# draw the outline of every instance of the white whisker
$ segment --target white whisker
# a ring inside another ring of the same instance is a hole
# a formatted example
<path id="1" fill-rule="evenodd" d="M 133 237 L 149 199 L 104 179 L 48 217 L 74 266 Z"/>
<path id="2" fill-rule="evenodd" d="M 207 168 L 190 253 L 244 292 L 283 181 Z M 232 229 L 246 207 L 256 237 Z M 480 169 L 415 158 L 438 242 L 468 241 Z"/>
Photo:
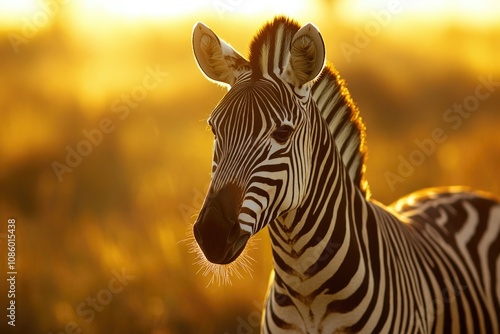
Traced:
<path id="1" fill-rule="evenodd" d="M 247 253 L 255 248 L 255 240 L 251 238 L 249 240 L 243 251 L 237 259 L 231 263 L 227 264 L 214 264 L 207 260 L 203 252 L 195 240 L 192 228 L 194 224 L 190 224 L 188 231 L 188 237 L 181 241 L 187 241 L 189 246 L 189 252 L 196 255 L 193 265 L 200 266 L 196 273 L 207 277 L 211 275 L 210 279 L 206 287 L 214 283 L 220 285 L 232 285 L 232 278 L 243 279 L 246 272 L 252 277 L 253 268 L 252 270 L 251 265 L 255 260 Z"/>

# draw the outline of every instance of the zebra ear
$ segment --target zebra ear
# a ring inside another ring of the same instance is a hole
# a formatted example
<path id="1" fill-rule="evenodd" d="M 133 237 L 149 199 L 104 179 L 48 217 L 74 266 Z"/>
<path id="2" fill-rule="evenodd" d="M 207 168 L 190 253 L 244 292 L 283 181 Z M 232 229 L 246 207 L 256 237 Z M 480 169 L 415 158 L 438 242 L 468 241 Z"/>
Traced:
<path id="1" fill-rule="evenodd" d="M 319 75 L 323 68 L 325 63 L 325 55 L 326 55 L 324 43 L 321 35 L 318 29 L 313 24 L 309 23 L 298 30 L 294 36 L 290 46 L 290 56 L 286 72 L 291 83 L 299 87 L 314 79 Z"/>
<path id="2" fill-rule="evenodd" d="M 201 70 L 208 78 L 220 83 L 224 83 L 232 86 L 240 74 L 251 69 L 250 63 L 228 44 L 221 40 L 217 36 L 212 30 L 199 21 L 194 27 L 192 40 L 194 56 Z"/>

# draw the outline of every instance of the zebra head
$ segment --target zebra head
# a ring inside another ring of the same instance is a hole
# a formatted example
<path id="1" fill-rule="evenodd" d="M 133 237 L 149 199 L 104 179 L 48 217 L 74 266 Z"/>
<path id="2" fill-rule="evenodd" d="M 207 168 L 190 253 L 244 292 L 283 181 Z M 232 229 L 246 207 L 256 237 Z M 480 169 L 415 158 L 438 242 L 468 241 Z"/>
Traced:
<path id="1" fill-rule="evenodd" d="M 241 253 L 250 237 L 274 220 L 297 208 L 303 199 L 307 190 L 311 167 L 314 125 L 311 115 L 316 106 L 311 97 L 312 82 L 323 69 L 325 62 L 325 50 L 323 40 L 317 28 L 310 23 L 301 27 L 285 18 L 278 18 L 264 27 L 252 43 L 248 61 L 201 22 L 196 24 L 193 33 L 193 43 L 194 55 L 201 70 L 208 78 L 218 83 L 228 86 L 229 90 L 210 115 L 208 123 L 215 136 L 214 144 L 211 183 L 202 208 L 193 228 L 194 236 L 206 259 L 215 264 L 227 264 L 233 262 Z"/>

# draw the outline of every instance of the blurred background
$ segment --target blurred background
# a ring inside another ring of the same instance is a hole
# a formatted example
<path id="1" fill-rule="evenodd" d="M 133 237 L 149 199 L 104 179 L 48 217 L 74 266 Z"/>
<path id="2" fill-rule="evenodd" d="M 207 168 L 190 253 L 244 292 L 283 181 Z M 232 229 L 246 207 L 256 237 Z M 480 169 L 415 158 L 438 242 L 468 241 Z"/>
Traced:
<path id="1" fill-rule="evenodd" d="M 204 122 L 226 90 L 207 81 L 197 67 L 191 52 L 191 30 L 196 21 L 202 21 L 247 57 L 249 43 L 258 29 L 276 14 L 288 14 L 302 23 L 313 22 L 321 29 L 327 48 L 327 56 L 344 78 L 367 126 L 368 162 L 367 175 L 374 198 L 388 205 L 405 194 L 425 187 L 460 184 L 500 194 L 500 133 L 497 128 L 500 120 L 500 3 L 492 0 L 344 0 L 244 1 L 240 0 L 178 1 L 21 0 L 0 2 L 0 277 L 7 277 L 7 218 L 16 218 L 16 329 L 6 324 L 7 290 L 4 278 L 0 286 L 0 333 L 258 333 L 258 322 L 272 264 L 267 231 L 261 232 L 250 255 L 255 259 L 251 274 L 244 273 L 229 286 L 209 285 L 210 275 L 204 276 L 188 247 L 187 232 L 202 202 L 210 178 L 212 136 Z"/>

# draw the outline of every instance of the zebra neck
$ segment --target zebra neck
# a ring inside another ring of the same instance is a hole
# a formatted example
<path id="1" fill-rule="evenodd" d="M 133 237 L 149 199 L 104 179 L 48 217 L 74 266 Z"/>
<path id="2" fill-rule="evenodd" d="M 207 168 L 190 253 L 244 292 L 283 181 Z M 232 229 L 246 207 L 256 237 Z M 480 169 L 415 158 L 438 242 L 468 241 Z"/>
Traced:
<path id="1" fill-rule="evenodd" d="M 366 222 L 366 198 L 359 188 L 352 182 L 344 165 L 339 162 L 341 158 L 332 141 L 331 146 L 322 148 L 324 162 L 318 164 L 318 169 L 313 172 L 313 183 L 306 199 L 301 207 L 278 220 L 270 226 L 270 233 L 274 259 L 276 291 L 300 299 L 303 305 L 311 304 L 320 293 L 337 294 L 339 299 L 344 295 L 349 295 L 350 291 L 356 289 L 354 277 L 367 269 L 365 264 L 366 252 L 362 251 L 361 232 Z M 323 167 L 331 165 L 331 169 Z M 358 262 L 352 264 L 351 259 Z M 351 288 L 348 284 L 354 284 Z"/>

